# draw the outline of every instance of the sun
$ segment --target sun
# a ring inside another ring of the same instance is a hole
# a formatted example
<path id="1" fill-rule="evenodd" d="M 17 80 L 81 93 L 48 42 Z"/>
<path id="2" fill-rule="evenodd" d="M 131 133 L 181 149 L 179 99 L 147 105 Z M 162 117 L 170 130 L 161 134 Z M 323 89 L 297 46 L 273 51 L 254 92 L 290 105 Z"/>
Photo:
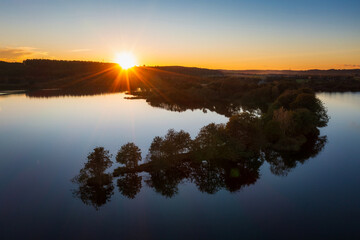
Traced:
<path id="1" fill-rule="evenodd" d="M 116 53 L 115 62 L 120 65 L 122 69 L 128 69 L 134 67 L 137 63 L 136 64 L 136 59 L 134 55 L 132 53 L 128 52 L 125 52 L 117 54 Z"/>

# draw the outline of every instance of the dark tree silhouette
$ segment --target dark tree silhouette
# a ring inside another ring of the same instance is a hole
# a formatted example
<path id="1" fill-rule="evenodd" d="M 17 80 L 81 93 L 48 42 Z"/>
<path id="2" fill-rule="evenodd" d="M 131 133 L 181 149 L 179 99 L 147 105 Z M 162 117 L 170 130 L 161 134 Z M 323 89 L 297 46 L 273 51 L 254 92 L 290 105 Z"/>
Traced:
<path id="1" fill-rule="evenodd" d="M 212 165 L 214 164 L 204 161 L 200 163 L 200 164 L 193 168 L 193 173 L 192 171 L 191 177 L 193 181 L 197 186 L 199 190 L 199 191 L 204 192 L 210 194 L 214 194 L 224 187 L 223 171 L 224 170 L 218 167 Z"/>
<path id="2" fill-rule="evenodd" d="M 81 169 L 79 175 L 78 175 L 72 179 L 72 183 L 78 184 L 78 189 L 73 190 L 74 196 L 81 199 L 86 205 L 91 205 L 97 210 L 103 205 L 107 203 L 110 199 L 113 194 L 113 179 L 112 174 L 106 173 L 105 172 L 112 164 L 111 159 L 110 161 L 111 156 L 108 151 L 101 147 L 96 147 L 93 152 L 89 153 L 87 158 L 88 160 L 85 164 L 84 168 Z"/>
<path id="3" fill-rule="evenodd" d="M 326 144 L 326 136 L 320 136 L 319 128 L 325 126 L 329 119 L 323 105 L 311 89 L 299 89 L 291 84 L 272 84 L 253 88 L 254 96 L 269 94 L 259 98 L 255 105 L 263 111 L 251 111 L 233 112 L 226 124 L 210 124 L 201 128 L 195 139 L 191 139 L 190 134 L 184 131 L 169 130 L 164 137 L 155 136 L 148 151 L 145 163 L 137 164 L 141 159 L 141 150 L 133 143 L 128 143 L 122 146 L 116 157 L 117 162 L 125 165 L 114 170 L 113 175 L 107 175 L 103 172 L 111 165 L 109 152 L 97 147 L 88 157 L 88 162 L 75 179 L 80 187 L 76 194 L 86 203 L 94 202 L 97 207 L 107 201 L 96 201 L 96 193 L 106 192 L 102 187 L 102 183 L 112 184 L 112 176 L 119 177 L 117 184 L 120 193 L 129 198 L 134 198 L 142 186 L 142 178 L 137 174 L 141 172 L 146 172 L 145 183 L 157 192 L 166 197 L 174 197 L 179 191 L 179 184 L 185 182 L 193 182 L 202 193 L 214 194 L 222 189 L 232 192 L 236 192 L 255 183 L 260 176 L 259 170 L 264 161 L 268 161 L 272 173 L 278 175 L 287 175 L 294 167 L 319 153 Z M 236 109 L 236 104 L 229 108 L 227 101 L 223 106 L 224 109 Z M 232 84 L 225 88 L 230 92 Z"/>
<path id="4" fill-rule="evenodd" d="M 157 169 L 149 172 L 150 176 L 149 178 L 145 180 L 146 183 L 149 187 L 154 188 L 155 191 L 168 198 L 170 198 L 174 196 L 178 193 L 178 185 L 184 178 L 185 177 L 183 172 L 179 171 L 179 169 L 175 167 L 170 168 L 162 169 Z"/>
<path id="5" fill-rule="evenodd" d="M 253 184 L 260 178 L 259 169 L 263 162 L 256 158 L 255 158 L 245 160 L 236 162 L 228 162 L 224 167 L 223 165 L 224 171 L 224 184 L 226 189 L 230 192 L 236 192 L 240 190 L 244 187 L 249 186 Z"/>
<path id="6" fill-rule="evenodd" d="M 126 167 L 135 167 L 137 166 L 139 161 L 141 161 L 141 151 L 139 147 L 138 147 L 133 143 L 128 143 L 124 145 L 123 145 L 119 151 L 118 152 L 116 157 L 116 161 L 119 163 L 126 165 Z"/>
<path id="7" fill-rule="evenodd" d="M 170 129 L 167 134 L 163 138 L 158 136 L 154 138 L 149 150 L 149 152 L 147 156 L 147 160 L 162 166 L 168 165 L 172 163 L 177 161 L 179 157 L 190 152 L 191 148 L 192 141 L 189 133 L 182 130 L 177 133 L 174 129 Z"/>
<path id="8" fill-rule="evenodd" d="M 273 174 L 281 176 L 287 176 L 290 171 L 297 166 L 298 162 L 302 164 L 307 160 L 312 157 L 314 157 L 322 151 L 327 141 L 327 136 L 320 136 L 319 132 L 318 132 L 308 137 L 307 142 L 303 145 L 299 151 L 293 152 L 289 152 L 279 151 L 272 149 L 264 149 L 264 157 L 266 161 L 270 164 L 270 169 Z"/>
<path id="9" fill-rule="evenodd" d="M 124 196 L 125 196 L 131 199 L 134 199 L 136 195 L 140 192 L 142 185 L 142 177 L 135 173 L 127 173 L 125 174 L 119 176 L 121 177 L 117 180 L 117 184 L 119 192 Z"/>

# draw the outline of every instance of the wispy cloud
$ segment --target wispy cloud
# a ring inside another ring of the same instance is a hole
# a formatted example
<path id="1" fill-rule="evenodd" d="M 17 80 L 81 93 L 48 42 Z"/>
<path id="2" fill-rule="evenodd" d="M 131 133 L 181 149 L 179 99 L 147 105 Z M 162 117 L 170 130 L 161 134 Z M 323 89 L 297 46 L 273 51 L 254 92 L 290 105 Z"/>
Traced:
<path id="1" fill-rule="evenodd" d="M 356 68 L 360 68 L 360 64 L 344 64 L 345 67 L 351 67 Z"/>
<path id="2" fill-rule="evenodd" d="M 38 49 L 31 47 L 7 47 L 3 48 L 0 48 L 0 58 L 1 60 L 12 61 L 16 61 L 23 60 L 27 58 L 32 58 L 43 57 L 48 55 L 48 53 L 43 51 L 39 51 Z"/>
<path id="3" fill-rule="evenodd" d="M 72 49 L 74 50 L 70 50 L 70 52 L 85 52 L 93 50 L 91 49 Z"/>

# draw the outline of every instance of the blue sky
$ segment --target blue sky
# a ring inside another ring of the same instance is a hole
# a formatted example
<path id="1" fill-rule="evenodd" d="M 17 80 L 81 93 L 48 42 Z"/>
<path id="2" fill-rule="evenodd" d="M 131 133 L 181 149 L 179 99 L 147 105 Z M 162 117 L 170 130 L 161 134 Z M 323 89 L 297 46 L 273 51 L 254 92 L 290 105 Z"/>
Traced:
<path id="1" fill-rule="evenodd" d="M 112 0 L 94 1 L 70 1 L 66 0 L 58 1 L 0 0 L 0 59 L 14 61 L 34 57 L 65 59 L 96 60 L 111 61 L 116 52 L 131 51 L 136 55 L 140 64 L 161 65 L 179 65 L 234 69 L 267 69 L 342 68 L 360 64 L 360 1 L 339 0 L 297 1 L 242 0 L 234 1 L 117 1 Z"/>

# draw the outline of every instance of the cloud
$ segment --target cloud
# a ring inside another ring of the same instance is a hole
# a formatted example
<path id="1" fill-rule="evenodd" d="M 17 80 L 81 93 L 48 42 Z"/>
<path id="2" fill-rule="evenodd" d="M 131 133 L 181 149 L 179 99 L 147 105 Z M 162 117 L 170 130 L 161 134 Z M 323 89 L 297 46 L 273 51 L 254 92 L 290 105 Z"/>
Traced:
<path id="1" fill-rule="evenodd" d="M 91 49 L 72 49 L 74 50 L 70 50 L 70 52 L 84 52 L 91 51 Z"/>
<path id="2" fill-rule="evenodd" d="M 351 67 L 356 68 L 360 68 L 360 64 L 344 64 L 345 67 Z"/>
<path id="3" fill-rule="evenodd" d="M 12 61 L 16 61 L 23 60 L 27 58 L 34 58 L 46 56 L 49 54 L 46 52 L 40 51 L 35 48 L 29 47 L 7 47 L 5 48 L 0 48 L 0 59 L 3 60 Z"/>

